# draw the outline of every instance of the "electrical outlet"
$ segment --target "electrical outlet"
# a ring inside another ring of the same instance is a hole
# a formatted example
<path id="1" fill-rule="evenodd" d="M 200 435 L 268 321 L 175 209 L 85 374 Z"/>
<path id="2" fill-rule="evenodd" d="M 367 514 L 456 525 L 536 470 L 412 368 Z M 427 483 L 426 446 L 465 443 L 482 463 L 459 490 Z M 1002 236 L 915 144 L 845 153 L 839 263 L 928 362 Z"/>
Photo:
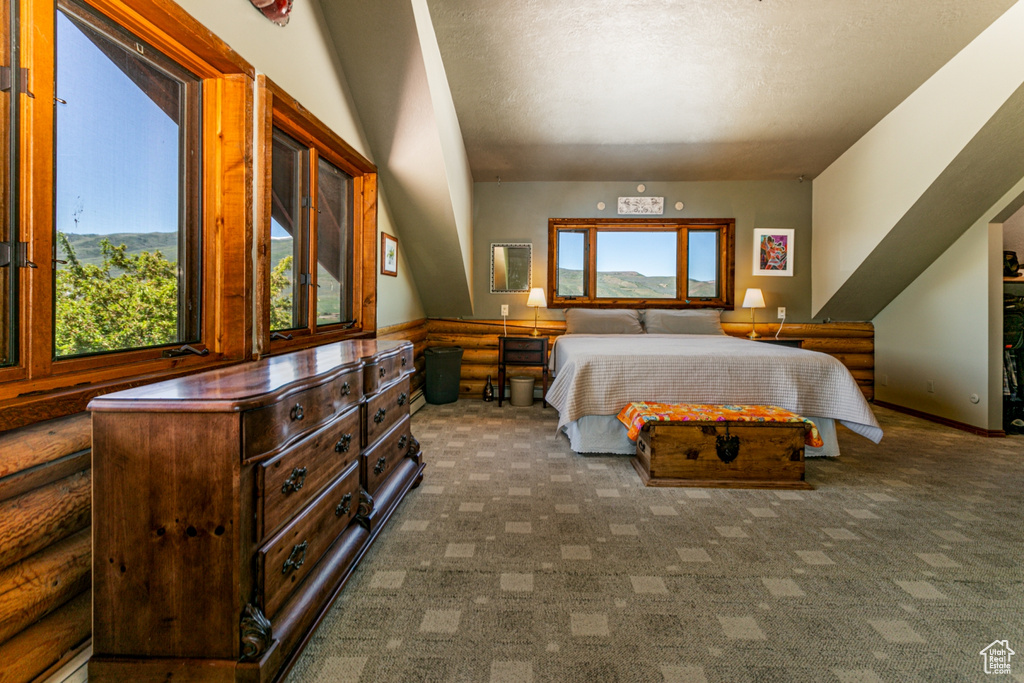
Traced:
<path id="1" fill-rule="evenodd" d="M 884 386 L 888 386 L 889 379 L 887 374 L 883 374 L 881 378 L 881 385 Z"/>
<path id="2" fill-rule="evenodd" d="M 506 318 L 509 314 L 509 308 L 507 304 L 503 304 L 505 305 L 501 305 L 501 315 Z"/>
<path id="3" fill-rule="evenodd" d="M 780 319 L 785 319 L 786 315 L 786 307 L 780 307 L 782 306 L 778 307 L 777 317 Z"/>
<path id="4" fill-rule="evenodd" d="M 934 381 L 932 380 L 928 380 L 927 383 L 927 389 L 928 393 L 934 393 L 935 391 Z"/>

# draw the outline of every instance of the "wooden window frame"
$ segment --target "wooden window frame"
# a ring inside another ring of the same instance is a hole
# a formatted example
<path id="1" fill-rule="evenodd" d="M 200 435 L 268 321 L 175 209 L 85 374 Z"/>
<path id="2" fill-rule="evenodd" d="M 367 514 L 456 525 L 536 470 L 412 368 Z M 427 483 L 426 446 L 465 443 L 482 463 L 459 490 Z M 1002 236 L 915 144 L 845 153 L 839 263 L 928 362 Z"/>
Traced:
<path id="1" fill-rule="evenodd" d="M 548 223 L 548 273 L 547 292 L 549 307 L 568 308 L 723 308 L 730 309 L 734 306 L 735 242 L 735 219 L 673 219 L 583 218 L 579 219 L 551 218 Z M 597 276 L 597 234 L 603 231 L 634 231 L 641 232 L 664 231 L 677 233 L 677 289 L 675 298 L 609 298 L 596 296 Z M 697 230 L 719 230 L 719 296 L 711 298 L 688 297 L 686 293 L 688 260 L 688 233 L 691 228 Z M 584 275 L 586 282 L 584 295 L 575 297 L 559 296 L 557 292 L 558 252 L 558 234 L 562 231 L 585 232 L 585 250 Z"/>
<path id="2" fill-rule="evenodd" d="M 86 6 L 109 19 L 197 76 L 202 81 L 202 180 L 199 199 L 201 206 L 201 342 L 192 345 L 208 350 L 208 355 L 162 358 L 163 348 L 130 350 L 63 359 L 54 359 L 53 317 L 54 191 L 54 100 L 56 4 L 53 0 L 16 0 L 20 6 L 22 67 L 29 69 L 28 89 L 35 97 L 20 96 L 19 205 L 19 239 L 28 242 L 29 258 L 38 268 L 22 268 L 19 277 L 18 328 L 18 364 L 0 369 L 0 431 L 45 418 L 83 410 L 91 397 L 115 389 L 240 361 L 252 356 L 252 148 L 255 69 L 172 0 L 80 0 Z"/>
<path id="3" fill-rule="evenodd" d="M 261 170 L 258 174 L 256 296 L 256 322 L 255 345 L 256 355 L 278 353 L 346 339 L 372 337 L 376 330 L 376 268 L 377 204 L 377 168 L 270 79 L 260 74 L 257 78 L 260 117 L 257 134 L 258 155 Z M 352 293 L 351 306 L 356 322 L 350 327 L 340 324 L 317 326 L 315 316 L 316 267 L 312 267 L 310 293 L 307 297 L 307 327 L 289 330 L 279 338 L 271 339 L 270 322 L 270 279 L 273 133 L 275 127 L 309 149 L 307 175 L 313 196 L 309 211 L 307 247 L 309 263 L 316 265 L 318 192 L 318 165 L 321 158 L 353 177 Z"/>

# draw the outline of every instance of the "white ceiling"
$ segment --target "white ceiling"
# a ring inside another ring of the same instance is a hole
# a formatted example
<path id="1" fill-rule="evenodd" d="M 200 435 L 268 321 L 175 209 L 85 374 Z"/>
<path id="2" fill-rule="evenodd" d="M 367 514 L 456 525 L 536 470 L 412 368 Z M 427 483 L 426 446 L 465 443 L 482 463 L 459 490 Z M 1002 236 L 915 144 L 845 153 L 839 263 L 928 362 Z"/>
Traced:
<path id="1" fill-rule="evenodd" d="M 1015 2 L 1009 0 L 475 0 L 427 0 L 475 180 L 699 180 L 813 178 Z"/>

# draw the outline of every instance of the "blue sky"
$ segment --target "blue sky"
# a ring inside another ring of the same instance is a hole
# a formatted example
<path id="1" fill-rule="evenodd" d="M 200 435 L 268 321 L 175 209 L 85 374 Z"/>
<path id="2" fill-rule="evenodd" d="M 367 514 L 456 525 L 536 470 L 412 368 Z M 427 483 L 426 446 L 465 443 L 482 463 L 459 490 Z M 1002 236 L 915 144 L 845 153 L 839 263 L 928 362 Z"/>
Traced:
<path id="1" fill-rule="evenodd" d="M 130 232 L 174 232 L 178 230 L 178 126 L 100 51 L 59 11 L 57 25 L 58 52 L 57 96 L 68 104 L 57 104 L 56 224 L 59 231 L 95 234 Z M 80 217 L 77 229 L 74 222 L 76 211 Z"/>
<path id="2" fill-rule="evenodd" d="M 616 271 L 635 271 L 650 277 L 676 275 L 676 258 L 675 233 L 667 232 L 636 233 L 620 232 L 601 232 L 598 236 L 597 267 L 599 272 Z M 696 280 L 709 281 L 716 278 L 716 233 L 711 231 L 695 231 L 690 233 L 689 254 L 689 277 Z M 578 233 L 561 233 L 560 268 L 583 270 L 583 235 Z"/>

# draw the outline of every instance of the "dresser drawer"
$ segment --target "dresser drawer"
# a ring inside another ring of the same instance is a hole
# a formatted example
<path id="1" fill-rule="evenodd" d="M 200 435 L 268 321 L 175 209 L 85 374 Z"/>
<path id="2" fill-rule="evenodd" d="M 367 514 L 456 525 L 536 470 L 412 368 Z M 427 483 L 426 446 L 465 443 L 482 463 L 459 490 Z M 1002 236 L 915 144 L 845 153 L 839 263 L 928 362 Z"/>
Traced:
<path id="1" fill-rule="evenodd" d="M 357 404 L 362 396 L 362 385 L 361 370 L 355 370 L 325 383 L 285 397 L 275 404 L 243 413 L 243 459 L 248 460 L 281 447 L 302 433 L 309 431 L 341 412 L 348 406 Z"/>
<path id="2" fill-rule="evenodd" d="M 507 357 L 509 352 L 524 351 L 532 351 L 540 354 L 543 352 L 546 339 L 538 337 L 537 339 L 515 339 L 503 338 L 503 345 Z"/>
<path id="3" fill-rule="evenodd" d="M 379 358 L 377 364 L 364 367 L 364 391 L 368 394 L 374 393 L 381 387 L 413 371 L 413 347 L 409 345 L 401 348 L 398 352 Z"/>
<path id="4" fill-rule="evenodd" d="M 360 448 L 360 416 L 358 406 L 352 406 L 348 411 L 274 458 L 258 464 L 256 472 L 257 486 L 257 537 L 261 538 L 272 533 L 308 502 L 351 463 L 356 461 Z"/>
<path id="5" fill-rule="evenodd" d="M 390 429 L 401 417 L 409 414 L 409 399 L 410 385 L 409 378 L 407 377 L 382 392 L 370 398 L 366 405 L 366 446 L 373 446 L 379 437 Z"/>
<path id="6" fill-rule="evenodd" d="M 504 362 L 510 364 L 520 363 L 534 365 L 543 365 L 545 362 L 544 355 L 542 350 L 518 351 L 512 351 L 506 350 L 504 356 Z"/>
<path id="7" fill-rule="evenodd" d="M 257 555 L 258 582 L 266 617 L 271 618 L 305 577 L 354 517 L 359 505 L 359 465 L 353 462 L 343 474 L 260 550 Z"/>
<path id="8" fill-rule="evenodd" d="M 411 421 L 408 416 L 403 416 L 401 420 L 374 446 L 366 451 L 361 457 L 362 478 L 366 491 L 373 495 L 377 489 L 387 478 L 393 469 L 406 455 L 410 445 L 411 433 L 410 429 Z"/>

